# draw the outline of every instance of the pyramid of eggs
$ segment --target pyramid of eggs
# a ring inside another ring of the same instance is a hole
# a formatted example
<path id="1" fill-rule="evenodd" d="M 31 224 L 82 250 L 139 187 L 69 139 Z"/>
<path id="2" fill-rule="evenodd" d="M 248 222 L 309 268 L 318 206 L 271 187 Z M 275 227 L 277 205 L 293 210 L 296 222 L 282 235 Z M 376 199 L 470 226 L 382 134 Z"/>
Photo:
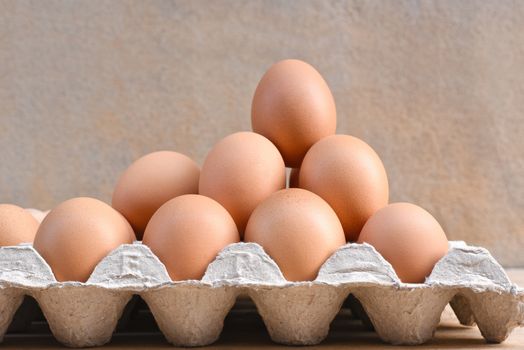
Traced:
<path id="1" fill-rule="evenodd" d="M 252 103 L 252 132 L 238 132 L 219 140 L 209 152 L 201 168 L 187 156 L 174 151 L 160 151 L 142 156 L 127 168 L 116 183 L 111 205 L 90 197 L 71 198 L 45 213 L 8 204 L 0 205 L 0 300 L 0 333 L 4 333 L 25 294 L 37 299 L 56 338 L 68 346 L 101 345 L 109 340 L 124 307 L 133 294 L 139 294 L 148 303 L 162 332 L 172 344 L 189 346 L 209 344 L 219 338 L 223 320 L 238 295 L 251 296 L 274 341 L 287 344 L 316 344 L 326 337 L 330 323 L 350 293 L 360 301 L 382 339 L 397 344 L 419 344 L 431 338 L 445 304 L 451 303 L 462 323 L 477 323 L 487 341 L 502 341 L 524 318 L 523 292 L 510 282 L 503 270 L 485 249 L 448 241 L 444 232 L 431 213 L 412 203 L 389 203 L 388 179 L 381 159 L 367 143 L 353 136 L 336 134 L 336 106 L 325 80 L 310 64 L 297 60 L 283 60 L 270 67 L 257 86 Z M 286 180 L 286 167 L 291 169 Z"/>

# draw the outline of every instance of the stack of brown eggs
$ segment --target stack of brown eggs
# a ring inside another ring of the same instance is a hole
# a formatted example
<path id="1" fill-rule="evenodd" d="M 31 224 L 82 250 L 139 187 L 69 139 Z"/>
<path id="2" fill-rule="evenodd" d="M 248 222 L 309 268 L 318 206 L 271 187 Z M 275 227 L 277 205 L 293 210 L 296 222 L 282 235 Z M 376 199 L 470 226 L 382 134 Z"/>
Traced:
<path id="1" fill-rule="evenodd" d="M 34 239 L 34 247 L 49 264 L 58 281 L 74 280 L 86 281 L 98 262 L 117 246 L 139 239 L 149 246 L 164 264 L 173 280 L 200 279 L 219 251 L 229 244 L 243 240 L 260 244 L 279 266 L 286 278 L 291 281 L 313 280 L 328 257 L 347 242 L 366 242 L 374 246 L 393 267 L 403 282 L 420 283 L 429 275 L 434 265 L 447 252 L 447 239 L 441 227 L 431 215 L 420 207 L 406 203 L 388 204 L 389 193 L 387 176 L 381 160 L 370 146 L 358 138 L 347 135 L 336 135 L 336 108 L 330 89 L 319 73 L 307 63 L 296 60 L 284 60 L 273 65 L 262 78 L 255 92 L 252 104 L 252 132 L 237 132 L 219 141 L 208 154 L 202 168 L 185 155 L 170 151 L 155 152 L 138 159 L 123 173 L 115 188 L 111 206 L 92 198 L 75 198 L 60 204 L 49 213 L 39 227 L 31 216 L 19 208 L 6 205 L 0 207 L 0 245 L 13 244 Z M 286 166 L 291 168 L 289 186 L 286 190 Z"/>

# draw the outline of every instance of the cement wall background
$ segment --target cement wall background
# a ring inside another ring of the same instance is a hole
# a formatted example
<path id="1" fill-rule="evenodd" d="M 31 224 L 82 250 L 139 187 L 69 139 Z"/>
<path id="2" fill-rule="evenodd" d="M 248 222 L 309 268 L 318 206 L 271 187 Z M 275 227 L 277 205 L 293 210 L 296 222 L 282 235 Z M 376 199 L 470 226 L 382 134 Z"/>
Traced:
<path id="1" fill-rule="evenodd" d="M 382 157 L 389 174 L 392 201 L 412 201 L 428 209 L 440 220 L 450 239 L 461 239 L 487 247 L 506 266 L 524 266 L 524 2 L 514 1 L 226 1 L 0 1 L 0 201 L 47 209 L 72 196 L 94 196 L 109 202 L 116 179 L 131 161 L 145 153 L 163 148 L 184 152 L 201 163 L 212 144 L 233 131 L 250 129 L 250 101 L 259 78 L 272 63 L 283 58 L 301 58 L 313 64 L 324 75 L 336 98 L 338 113 L 338 132 L 358 136 L 373 146 Z"/>

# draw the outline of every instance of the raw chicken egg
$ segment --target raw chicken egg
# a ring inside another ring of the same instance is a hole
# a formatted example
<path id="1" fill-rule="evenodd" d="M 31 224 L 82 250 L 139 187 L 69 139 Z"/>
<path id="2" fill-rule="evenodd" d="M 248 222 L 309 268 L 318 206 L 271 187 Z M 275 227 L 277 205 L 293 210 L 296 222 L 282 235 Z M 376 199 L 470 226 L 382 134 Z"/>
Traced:
<path id="1" fill-rule="evenodd" d="M 173 199 L 162 205 L 158 211 L 154 214 L 146 228 L 143 241 L 164 264 L 172 280 L 198 280 L 202 278 L 208 266 L 225 246 L 239 241 L 240 237 L 235 222 L 226 209 L 213 199 L 199 195 L 184 195 Z"/>
<path id="2" fill-rule="evenodd" d="M 344 135 L 333 135 L 325 138 L 315 144 L 307 153 L 300 168 L 299 181 L 299 186 L 317 194 L 327 201 L 336 212 L 342 224 L 348 241 L 356 241 L 360 231 L 367 220 L 379 209 L 387 205 L 388 201 L 389 191 L 387 175 L 381 160 L 373 149 L 363 141 L 355 137 Z"/>
<path id="3" fill-rule="evenodd" d="M 287 167 L 298 167 L 309 148 L 318 141 L 326 136 L 334 134 L 336 129 L 336 109 L 334 99 L 327 84 L 317 70 L 307 63 L 299 60 L 289 59 L 275 63 L 263 76 L 256 89 L 253 99 L 251 117 L 253 131 L 262 134 L 274 143 L 281 153 Z"/>
<path id="4" fill-rule="evenodd" d="M 218 142 L 208 154 L 202 167 L 199 185 L 199 193 L 214 199 L 227 209 L 233 218 L 242 236 L 244 230 L 249 217 L 256 206 L 274 192 L 284 188 L 286 184 L 286 174 L 284 162 L 276 147 L 267 138 L 252 132 L 239 132 L 228 136 Z"/>
<path id="5" fill-rule="evenodd" d="M 345 244 L 344 232 L 335 212 L 323 199 L 311 192 L 302 189 L 294 188 L 279 191 L 273 194 L 259 205 L 254 211 L 249 220 L 245 234 L 245 241 L 259 243 L 271 258 L 277 263 L 286 279 L 290 281 L 309 281 L 315 279 L 322 264 L 340 247 Z"/>
<path id="6" fill-rule="evenodd" d="M 421 207 L 408 203 L 395 203 L 382 208 L 372 216 L 364 226 L 358 240 L 359 243 L 365 242 L 371 244 L 393 267 L 401 281 L 407 283 L 422 283 L 431 272 L 434 266 L 448 251 L 448 243 L 445 233 L 435 218 Z"/>
<path id="7" fill-rule="evenodd" d="M 0 246 L 10 246 L 17 245 L 21 243 L 32 243 L 39 225 L 38 221 L 28 212 L 22 208 L 11 204 L 0 204 Z"/>
<path id="8" fill-rule="evenodd" d="M 106 203 L 92 198 L 81 197 L 65 201 L 49 212 L 39 227 L 35 237 L 33 246 L 49 265 L 58 281 L 77 281 L 86 282 L 98 263 L 113 250 L 124 243 L 131 243 L 136 239 L 131 227 L 123 216 Z"/>
<path id="9" fill-rule="evenodd" d="M 159 151 L 145 155 L 134 162 L 121 176 L 114 190 L 112 201 L 112 206 L 125 216 L 134 229 L 138 239 L 142 238 L 143 232 L 150 218 L 162 204 L 175 197 L 185 194 L 198 193 L 198 184 L 200 171 L 198 165 L 188 157 L 180 153 L 169 151 Z"/>

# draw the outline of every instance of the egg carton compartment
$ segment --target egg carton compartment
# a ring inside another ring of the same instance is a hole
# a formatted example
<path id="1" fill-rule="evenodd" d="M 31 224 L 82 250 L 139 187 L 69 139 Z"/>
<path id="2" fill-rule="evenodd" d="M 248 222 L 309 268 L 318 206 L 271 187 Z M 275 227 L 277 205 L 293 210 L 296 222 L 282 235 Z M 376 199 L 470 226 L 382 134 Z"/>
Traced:
<path id="1" fill-rule="evenodd" d="M 134 295 L 139 295 L 148 305 L 160 329 L 170 343 L 181 346 L 200 346 L 212 343 L 219 338 L 225 318 L 239 296 L 247 296 L 252 299 L 273 341 L 293 345 L 310 345 L 319 343 L 327 336 L 330 324 L 350 294 L 354 305 L 361 305 L 361 314 L 367 317 L 382 340 L 392 344 L 421 344 L 431 339 L 446 305 L 450 303 L 462 324 L 477 324 L 487 342 L 501 342 L 508 336 L 512 329 L 524 324 L 524 291 L 513 285 L 502 268 L 485 249 L 469 246 L 462 242 L 451 242 L 448 254 L 439 261 L 424 284 L 408 284 L 400 282 L 391 265 L 369 244 L 347 244 L 335 252 L 323 265 L 316 279 L 310 282 L 287 282 L 276 264 L 256 243 L 236 243 L 224 248 L 209 266 L 202 280 L 171 282 L 165 267 L 147 246 L 138 242 L 120 246 L 100 262 L 87 282 L 57 282 L 49 266 L 30 245 L 24 245 L 0 248 L 0 336 L 4 335 L 16 311 L 27 294 L 37 301 L 55 338 L 64 345 L 75 347 L 97 346 L 109 342 L 126 305 Z"/>

